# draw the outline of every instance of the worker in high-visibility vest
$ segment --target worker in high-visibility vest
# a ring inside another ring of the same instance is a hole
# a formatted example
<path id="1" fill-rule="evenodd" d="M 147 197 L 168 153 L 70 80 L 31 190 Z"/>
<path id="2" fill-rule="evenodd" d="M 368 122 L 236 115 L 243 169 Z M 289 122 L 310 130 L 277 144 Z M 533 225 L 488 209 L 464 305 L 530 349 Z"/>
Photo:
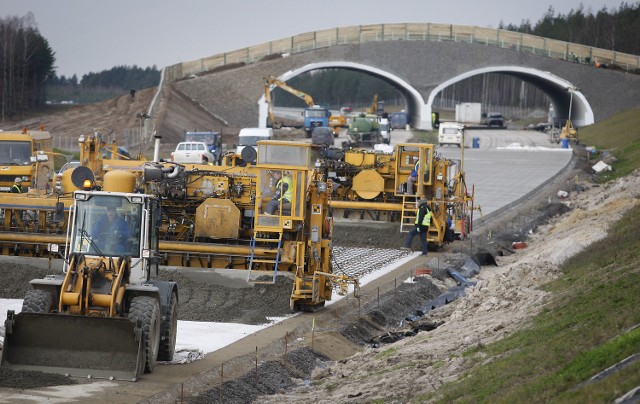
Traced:
<path id="1" fill-rule="evenodd" d="M 281 171 L 273 171 L 272 174 L 273 178 L 278 182 L 276 182 L 275 193 L 272 199 L 268 203 L 265 209 L 265 214 L 270 215 L 274 215 L 281 203 L 290 203 L 292 199 L 293 187 L 293 183 L 292 179 L 290 175 L 286 175 L 283 177 Z"/>
<path id="2" fill-rule="evenodd" d="M 11 193 L 22 193 L 22 188 L 21 183 L 22 181 L 20 177 L 16 177 L 13 185 L 11 188 Z"/>
<path id="3" fill-rule="evenodd" d="M 418 235 L 420 239 L 422 251 L 422 256 L 426 256 L 428 252 L 428 241 L 427 239 L 428 231 L 431 221 L 432 213 L 429 207 L 427 199 L 420 200 L 414 228 L 408 233 L 403 249 L 410 250 L 414 236 Z"/>

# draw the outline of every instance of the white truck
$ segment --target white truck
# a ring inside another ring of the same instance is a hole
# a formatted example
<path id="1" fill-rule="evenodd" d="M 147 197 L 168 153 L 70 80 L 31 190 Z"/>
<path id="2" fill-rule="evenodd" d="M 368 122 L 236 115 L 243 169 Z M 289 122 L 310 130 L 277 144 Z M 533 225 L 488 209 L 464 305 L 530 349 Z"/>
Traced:
<path id="1" fill-rule="evenodd" d="M 439 126 L 438 143 L 439 141 L 440 146 L 447 145 L 454 145 L 459 147 L 463 147 L 463 137 L 464 125 L 460 123 L 456 122 L 441 122 Z"/>
<path id="2" fill-rule="evenodd" d="M 456 104 L 455 115 L 455 121 L 463 124 L 472 125 L 479 125 L 483 123 L 482 116 L 482 103 L 460 103 Z"/>
<path id="3" fill-rule="evenodd" d="M 273 139 L 274 135 L 272 128 L 244 128 L 240 130 L 238 137 L 238 144 L 236 152 L 237 154 L 241 154 L 244 148 L 250 146 L 257 150 L 257 142 L 261 140 L 268 140 Z"/>

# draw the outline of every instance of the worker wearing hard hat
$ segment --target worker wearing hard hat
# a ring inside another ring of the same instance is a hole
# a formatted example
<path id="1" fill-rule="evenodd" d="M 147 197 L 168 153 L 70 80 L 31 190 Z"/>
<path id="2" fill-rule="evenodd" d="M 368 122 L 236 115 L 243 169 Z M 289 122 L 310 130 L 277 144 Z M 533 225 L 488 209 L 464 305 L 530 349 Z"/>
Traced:
<path id="1" fill-rule="evenodd" d="M 16 177 L 13 185 L 11 188 L 11 193 L 23 193 L 21 184 L 22 180 L 20 177 Z"/>

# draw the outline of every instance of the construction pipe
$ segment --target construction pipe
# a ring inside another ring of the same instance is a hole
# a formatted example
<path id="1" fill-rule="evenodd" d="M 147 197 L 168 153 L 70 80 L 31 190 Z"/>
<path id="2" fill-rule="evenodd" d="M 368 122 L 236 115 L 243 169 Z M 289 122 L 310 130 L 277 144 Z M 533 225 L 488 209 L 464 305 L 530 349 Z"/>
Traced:
<path id="1" fill-rule="evenodd" d="M 159 246 L 160 252 L 198 253 L 228 255 L 241 255 L 246 256 L 251 254 L 251 246 L 236 246 L 215 244 L 203 243 L 181 242 L 169 241 L 160 241 Z M 254 247 L 253 252 L 255 256 L 277 255 L 277 249 L 273 248 Z"/>
<path id="2" fill-rule="evenodd" d="M 251 246 L 236 246 L 215 244 L 186 242 L 164 241 L 160 241 L 159 246 L 160 252 L 197 253 L 228 255 L 242 255 L 246 256 L 251 254 Z M 66 242 L 66 235 L 26 233 L 16 233 L 0 232 L 0 243 L 10 243 L 55 244 L 64 245 Z M 274 248 L 255 247 L 253 252 L 255 256 L 263 256 L 276 255 L 278 249 Z"/>
<path id="3" fill-rule="evenodd" d="M 342 201 L 339 200 L 330 200 L 329 203 L 329 207 L 336 209 L 363 209 L 367 210 L 390 211 L 402 211 L 402 203 L 393 203 L 371 202 Z M 431 199 L 430 204 L 440 204 L 455 203 L 455 200 L 451 200 L 433 201 Z"/>
<path id="4" fill-rule="evenodd" d="M 329 207 L 336 209 L 364 209 L 369 210 L 392 211 L 402 211 L 402 203 L 391 203 L 369 202 L 342 201 L 334 200 L 330 200 L 329 203 Z"/>
<path id="5" fill-rule="evenodd" d="M 46 244 L 66 244 L 66 235 L 52 234 L 23 233 L 18 233 L 0 232 L 0 242 L 21 243 Z"/>

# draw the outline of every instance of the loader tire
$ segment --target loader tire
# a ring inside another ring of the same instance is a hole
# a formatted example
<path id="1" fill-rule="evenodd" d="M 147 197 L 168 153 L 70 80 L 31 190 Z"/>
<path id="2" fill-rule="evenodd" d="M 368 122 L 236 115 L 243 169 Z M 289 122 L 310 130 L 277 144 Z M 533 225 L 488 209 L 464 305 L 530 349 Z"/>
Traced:
<path id="1" fill-rule="evenodd" d="M 151 373 L 156 365 L 158 354 L 160 339 L 161 318 L 159 302 L 154 298 L 147 296 L 139 296 L 133 298 L 130 305 L 130 309 L 127 317 L 136 324 L 139 319 L 142 324 L 145 357 L 145 373 Z"/>
<path id="2" fill-rule="evenodd" d="M 158 355 L 158 361 L 172 361 L 174 356 L 177 331 L 178 310 L 177 312 L 178 304 L 177 293 L 172 293 L 170 304 L 170 309 L 168 318 L 163 319 L 161 329 L 161 337 Z"/>
<path id="3" fill-rule="evenodd" d="M 22 312 L 31 313 L 48 313 L 52 311 L 53 305 L 53 298 L 51 293 L 43 290 L 36 289 L 32 289 L 27 292 L 23 301 Z"/>

